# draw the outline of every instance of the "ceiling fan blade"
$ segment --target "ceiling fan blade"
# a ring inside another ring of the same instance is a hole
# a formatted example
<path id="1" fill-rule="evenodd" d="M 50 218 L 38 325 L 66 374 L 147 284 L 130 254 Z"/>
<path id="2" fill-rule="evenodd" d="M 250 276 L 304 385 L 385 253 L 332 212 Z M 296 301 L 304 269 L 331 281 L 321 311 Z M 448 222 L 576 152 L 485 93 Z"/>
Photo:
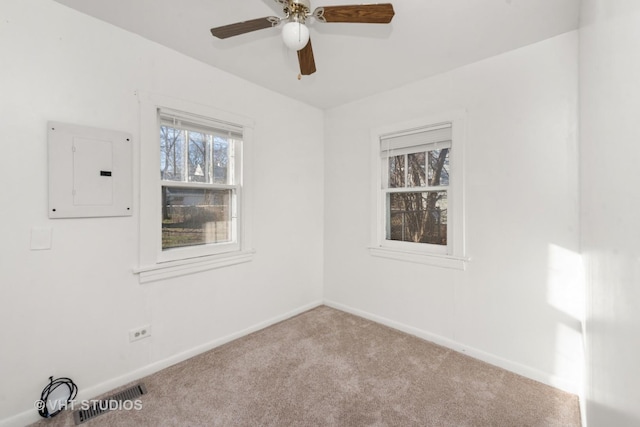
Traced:
<path id="1" fill-rule="evenodd" d="M 318 20 L 327 22 L 362 23 L 381 23 L 383 24 L 390 23 L 395 13 L 392 4 L 386 3 L 384 4 L 346 5 L 338 6 L 330 6 L 320 7 L 315 10 L 313 14 Z"/>
<path id="2" fill-rule="evenodd" d="M 297 52 L 299 61 L 301 75 L 310 75 L 316 72 L 316 68 L 315 63 L 314 56 L 311 43 L 310 39 L 306 46 Z"/>
<path id="3" fill-rule="evenodd" d="M 271 16 L 236 23 L 210 29 L 212 34 L 212 35 L 218 38 L 223 39 L 247 33 L 254 31 L 272 27 L 276 25 L 280 22 L 280 18 Z"/>

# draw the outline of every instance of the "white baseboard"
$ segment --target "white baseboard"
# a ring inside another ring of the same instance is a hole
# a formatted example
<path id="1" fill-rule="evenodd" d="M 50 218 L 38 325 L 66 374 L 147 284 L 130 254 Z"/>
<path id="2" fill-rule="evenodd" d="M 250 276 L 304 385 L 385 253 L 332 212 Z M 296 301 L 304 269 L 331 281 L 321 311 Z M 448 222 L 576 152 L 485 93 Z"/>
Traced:
<path id="1" fill-rule="evenodd" d="M 324 304 L 330 307 L 373 321 L 445 347 L 482 361 L 528 378 L 553 387 L 573 394 L 580 395 L 582 391 L 580 385 L 562 378 L 556 376 L 519 363 L 508 360 L 487 352 L 467 346 L 461 343 L 402 323 L 383 317 L 330 300 L 325 300 Z"/>
<path id="2" fill-rule="evenodd" d="M 317 301 L 297 308 L 281 315 L 274 317 L 237 332 L 193 348 L 170 357 L 150 364 L 123 375 L 79 391 L 76 397 L 77 401 L 89 400 L 129 383 L 140 379 L 173 365 L 205 352 L 242 337 L 322 305 L 323 301 Z M 38 421 L 42 419 L 38 414 L 35 408 L 31 409 L 0 421 L 0 427 L 22 427 Z"/>

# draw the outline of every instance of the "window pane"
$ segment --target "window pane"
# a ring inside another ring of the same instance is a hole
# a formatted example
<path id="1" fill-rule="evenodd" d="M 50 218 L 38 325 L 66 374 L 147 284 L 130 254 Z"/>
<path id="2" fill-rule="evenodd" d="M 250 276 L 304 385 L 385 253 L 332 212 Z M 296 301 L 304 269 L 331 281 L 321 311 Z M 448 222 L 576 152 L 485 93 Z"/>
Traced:
<path id="1" fill-rule="evenodd" d="M 433 186 L 442 185 L 449 185 L 449 154 L 450 148 L 428 151 L 429 165 L 429 185 Z"/>
<path id="2" fill-rule="evenodd" d="M 197 132 L 189 131 L 187 133 L 189 138 L 188 155 L 188 167 L 189 173 L 188 182 L 207 182 L 207 178 L 204 171 L 207 171 L 207 153 L 210 146 L 207 135 Z"/>
<path id="3" fill-rule="evenodd" d="M 387 232 L 387 240 L 392 240 L 443 245 L 447 245 L 447 191 L 433 191 L 431 192 L 417 192 L 389 193 L 387 203 L 387 213 L 389 220 Z"/>
<path id="4" fill-rule="evenodd" d="M 232 184 L 233 174 L 229 167 L 233 158 L 232 145 L 228 140 L 218 137 L 213 137 L 213 153 L 212 172 L 211 174 L 213 183 L 224 184 Z"/>
<path id="5" fill-rule="evenodd" d="M 389 157 L 389 180 L 388 184 L 389 188 L 396 188 L 405 186 L 405 155 L 395 156 Z"/>
<path id="6" fill-rule="evenodd" d="M 184 181 L 184 170 L 185 136 L 184 131 L 170 127 L 164 126 L 160 126 L 160 159 L 161 179 L 173 181 Z"/>
<path id="7" fill-rule="evenodd" d="M 232 212 L 231 205 L 233 190 L 217 190 L 180 188 L 162 186 L 162 249 L 217 243 L 232 242 Z"/>
<path id="8" fill-rule="evenodd" d="M 426 157 L 425 152 L 416 153 L 408 154 L 408 187 L 422 187 L 426 186 Z"/>

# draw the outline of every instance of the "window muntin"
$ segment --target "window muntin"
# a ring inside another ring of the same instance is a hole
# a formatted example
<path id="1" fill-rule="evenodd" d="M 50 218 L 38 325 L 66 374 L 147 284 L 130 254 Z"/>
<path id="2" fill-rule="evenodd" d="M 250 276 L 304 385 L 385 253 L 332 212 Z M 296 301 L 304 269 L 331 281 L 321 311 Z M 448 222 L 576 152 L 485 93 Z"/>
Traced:
<path id="1" fill-rule="evenodd" d="M 451 123 L 443 123 L 436 125 L 380 136 L 381 182 L 381 195 L 384 223 L 383 241 L 381 246 L 411 245 L 415 250 L 416 246 L 438 253 L 448 253 L 449 235 L 448 209 L 450 174 L 450 157 L 452 141 Z"/>
<path id="2" fill-rule="evenodd" d="M 238 249 L 239 194 L 241 190 L 240 164 L 242 137 L 240 128 L 180 112 L 159 110 L 161 215 L 162 253 L 184 251 L 188 248 L 205 247 L 210 254 Z M 180 257 L 199 256 L 200 251 Z"/>

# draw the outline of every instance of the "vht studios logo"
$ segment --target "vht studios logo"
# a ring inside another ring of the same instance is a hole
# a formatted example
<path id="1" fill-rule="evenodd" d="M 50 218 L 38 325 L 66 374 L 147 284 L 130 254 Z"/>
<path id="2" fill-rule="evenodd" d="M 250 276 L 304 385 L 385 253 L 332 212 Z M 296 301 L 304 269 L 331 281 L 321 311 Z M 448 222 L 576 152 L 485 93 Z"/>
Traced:
<path id="1" fill-rule="evenodd" d="M 87 400 L 77 401 L 73 400 L 68 402 L 57 400 L 46 402 L 42 400 L 37 400 L 34 405 L 39 411 L 46 407 L 50 413 L 56 411 L 69 409 L 73 411 L 77 409 L 82 410 L 104 411 L 125 410 L 142 410 L 142 400 Z"/>

